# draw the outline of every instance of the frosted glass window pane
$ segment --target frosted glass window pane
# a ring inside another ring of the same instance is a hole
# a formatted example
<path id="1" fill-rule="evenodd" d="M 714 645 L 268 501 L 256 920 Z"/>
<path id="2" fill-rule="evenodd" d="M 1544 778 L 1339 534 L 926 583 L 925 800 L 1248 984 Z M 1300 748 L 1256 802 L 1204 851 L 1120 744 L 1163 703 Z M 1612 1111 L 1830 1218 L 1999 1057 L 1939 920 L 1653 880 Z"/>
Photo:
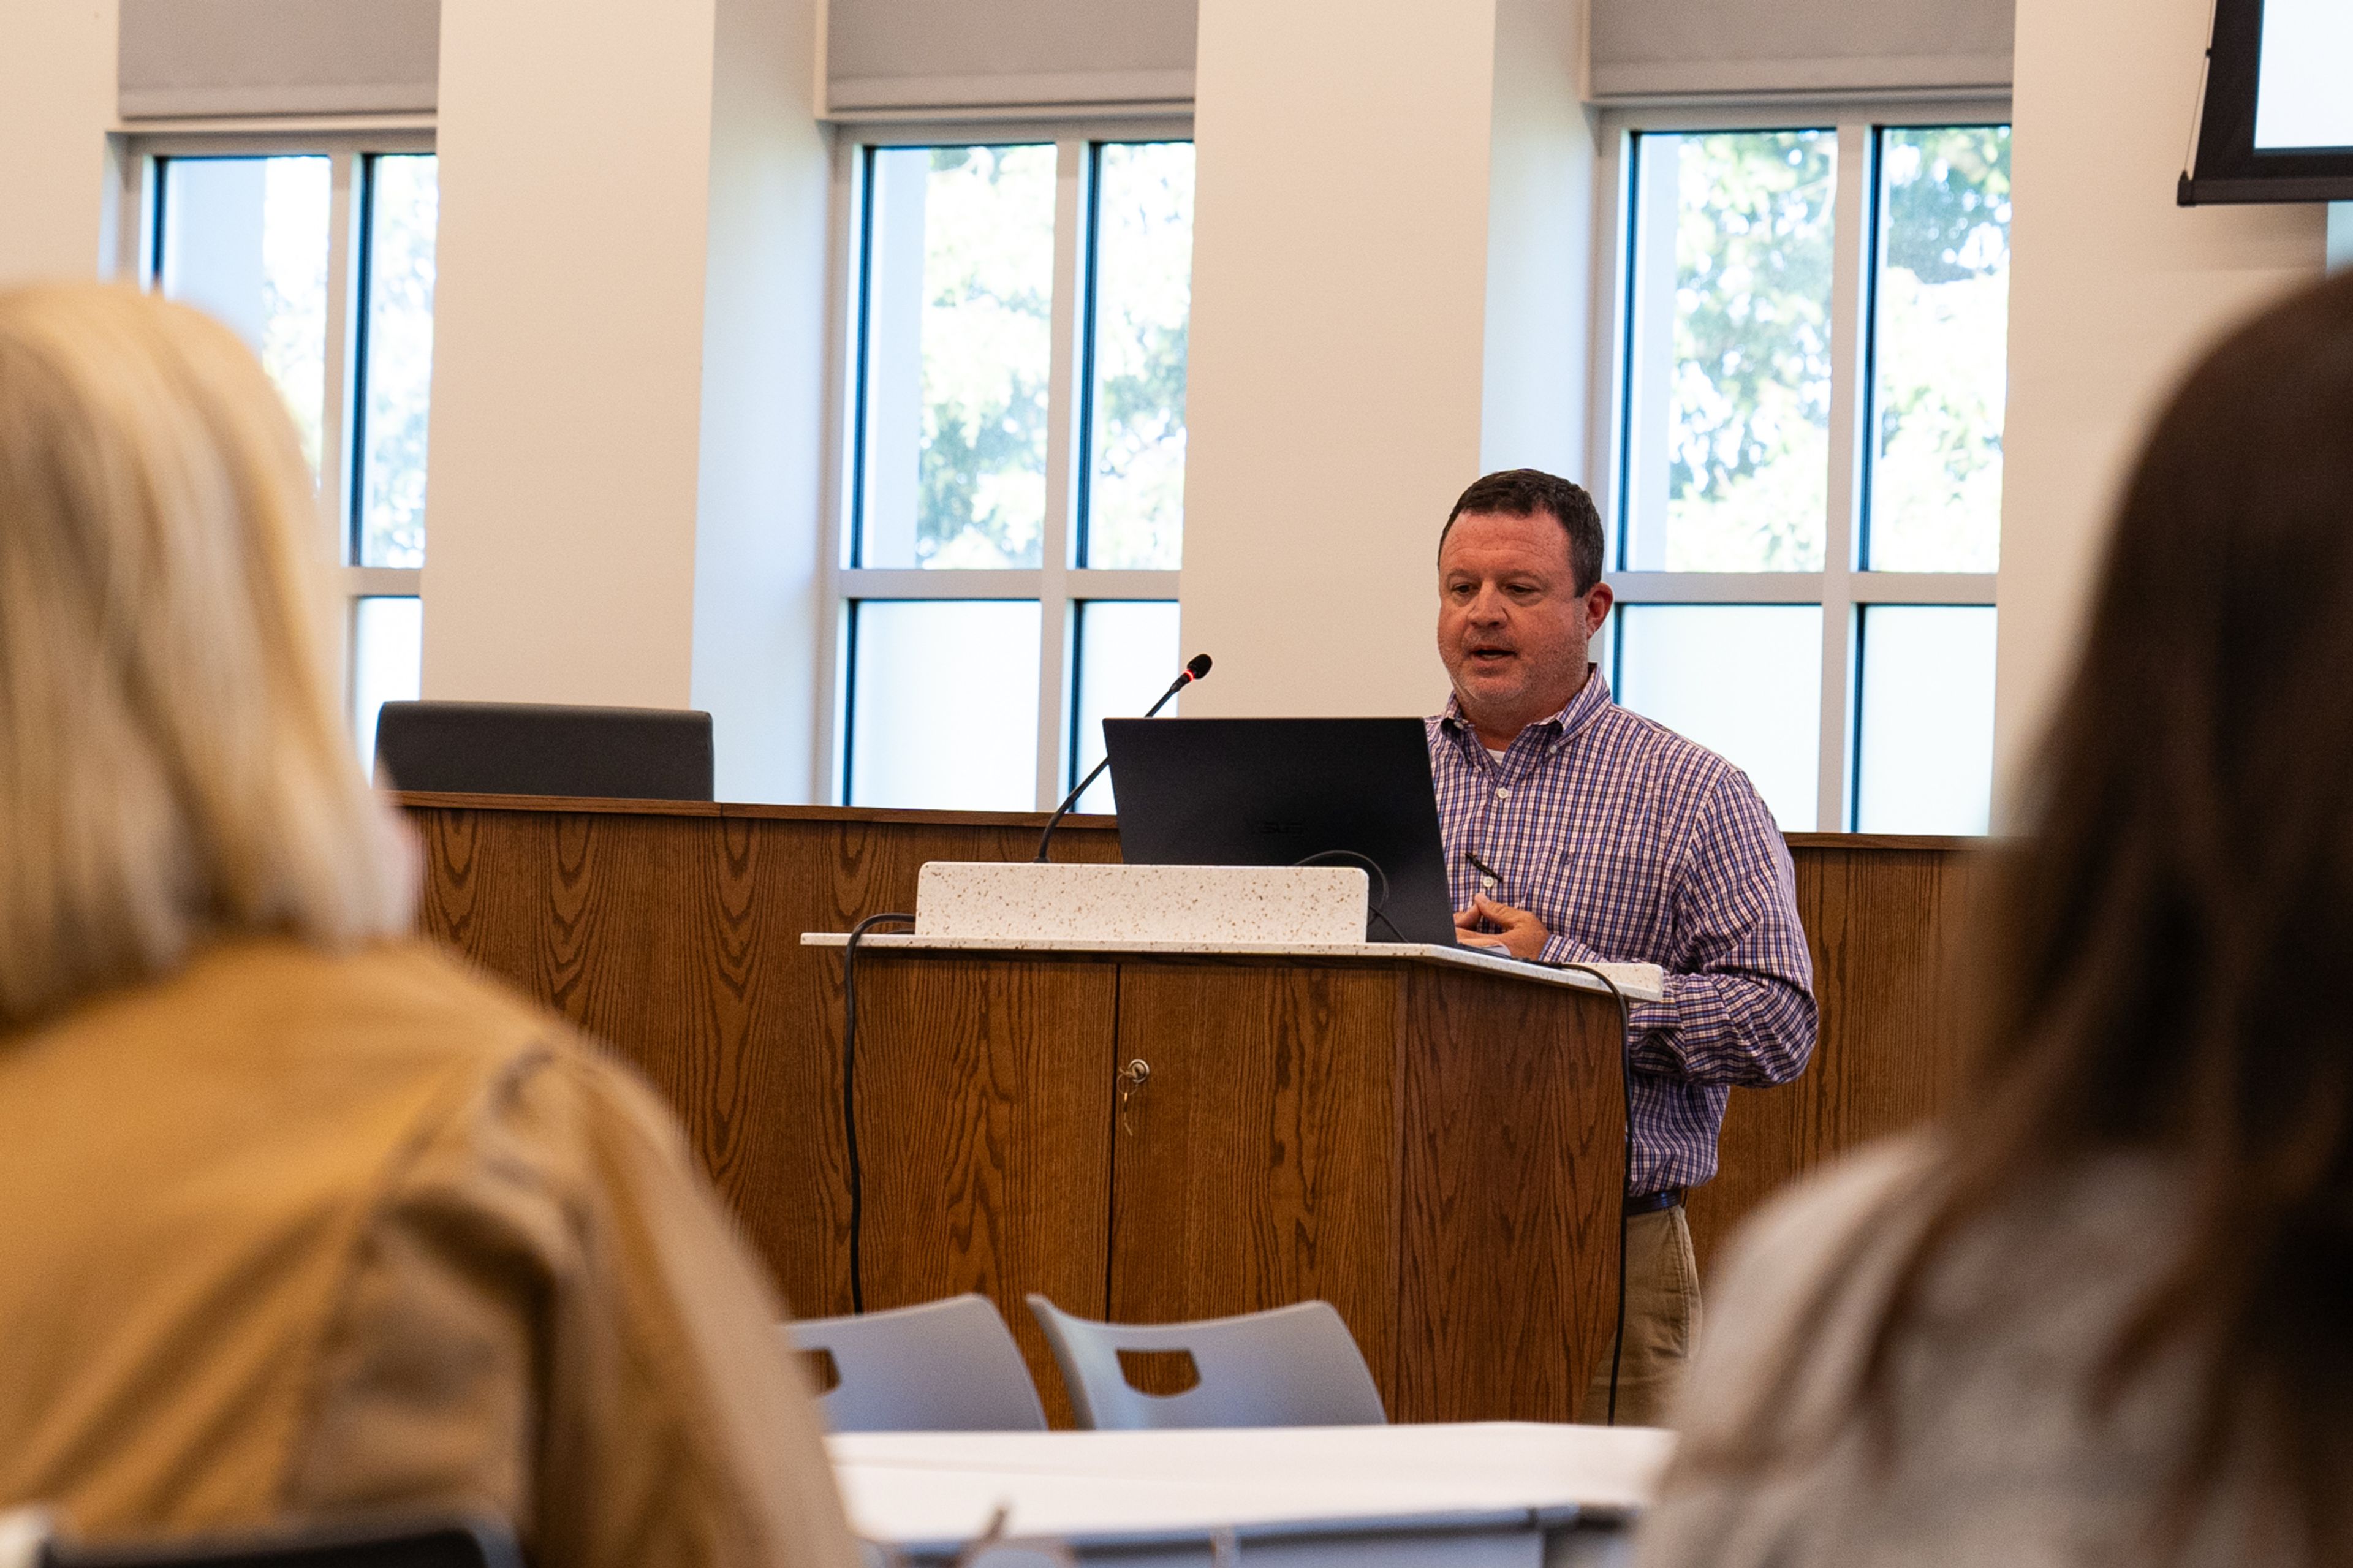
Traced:
<path id="1" fill-rule="evenodd" d="M 421 684 L 421 600 L 416 597 L 371 596 L 358 600 L 354 607 L 352 651 L 353 723 L 363 768 L 373 773 L 378 714 L 383 702 L 418 700 Z"/>
<path id="2" fill-rule="evenodd" d="M 1036 601 L 867 601 L 856 605 L 850 699 L 848 803 L 860 806 L 1028 811 L 1036 809 L 1040 611 Z"/>
<path id="3" fill-rule="evenodd" d="M 371 160 L 368 258 L 360 526 L 355 559 L 364 566 L 420 567 L 425 563 L 427 437 L 432 363 L 438 184 L 436 159 L 426 155 L 379 155 Z"/>
<path id="4" fill-rule="evenodd" d="M 1624 563 L 1634 570 L 1820 571 L 1827 503 L 1836 135 L 1828 130 L 1641 135 L 1635 177 Z"/>
<path id="5" fill-rule="evenodd" d="M 332 178 L 328 158 L 308 155 L 262 158 L 171 158 L 163 163 L 161 287 L 166 297 L 203 309 L 233 327 L 256 352 L 288 402 L 315 473 L 319 458 L 325 391 L 324 376 Z"/>
<path id="6" fill-rule="evenodd" d="M 1082 565 L 1103 568 L 1175 569 L 1180 566 L 1186 434 L 1187 358 L 1194 186 L 1194 149 L 1190 142 L 1104 145 L 1099 153 L 1092 405 L 1088 423 L 1092 447 Z"/>
<path id="7" fill-rule="evenodd" d="M 1179 674 L 1183 665 L 1178 640 L 1179 606 L 1176 602 L 1095 601 L 1079 606 L 1076 761 L 1071 784 L 1103 759 L 1104 746 L 1101 724 L 1103 718 L 1141 716 Z M 1115 811 L 1112 775 L 1107 772 L 1082 797 L 1076 810 L 1101 813 Z M 1175 715 L 1182 706 L 1180 697 L 1161 710 L 1162 716 Z"/>
<path id="8" fill-rule="evenodd" d="M 1993 572 L 1998 568 L 2010 267 L 2010 132 L 2005 126 L 1888 130 L 1883 133 L 1881 256 L 1877 288 L 1872 478 L 1864 564 L 1880 570 Z"/>
<path id="9" fill-rule="evenodd" d="M 1992 763 L 1996 610 L 1991 606 L 1873 606 L 1863 614 L 1857 816 L 1859 832 L 1980 835 L 1988 830 Z"/>
<path id="10" fill-rule="evenodd" d="M 1815 605 L 1631 605 L 1620 608 L 1620 701 L 1724 756 L 1746 773 L 1785 830 L 1808 830 L 1817 822 L 1820 739 L 1821 612 Z"/>
<path id="11" fill-rule="evenodd" d="M 1056 150 L 1045 146 L 884 148 L 874 152 L 869 200 L 861 482 L 857 564 L 868 567 L 1005 568 L 1039 566 L 1044 511 L 1054 251 Z"/>

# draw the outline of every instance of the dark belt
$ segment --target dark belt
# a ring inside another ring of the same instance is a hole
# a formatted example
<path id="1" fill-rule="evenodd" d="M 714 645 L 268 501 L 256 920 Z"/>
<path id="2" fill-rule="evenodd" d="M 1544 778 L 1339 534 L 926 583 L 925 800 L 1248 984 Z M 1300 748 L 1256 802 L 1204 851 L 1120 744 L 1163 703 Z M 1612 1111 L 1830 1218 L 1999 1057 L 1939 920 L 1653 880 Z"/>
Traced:
<path id="1" fill-rule="evenodd" d="M 1684 1199 L 1684 1188 L 1672 1187 L 1650 1194 L 1626 1197 L 1622 1211 L 1627 1217 L 1666 1210 L 1681 1205 Z"/>

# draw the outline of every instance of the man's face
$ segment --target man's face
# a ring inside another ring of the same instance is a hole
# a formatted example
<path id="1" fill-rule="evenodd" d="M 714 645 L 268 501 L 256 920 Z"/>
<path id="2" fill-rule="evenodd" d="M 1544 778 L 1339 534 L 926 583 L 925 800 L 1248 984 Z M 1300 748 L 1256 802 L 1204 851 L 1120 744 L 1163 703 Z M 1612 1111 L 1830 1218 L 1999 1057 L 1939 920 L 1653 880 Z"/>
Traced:
<path id="1" fill-rule="evenodd" d="M 1505 742 L 1521 729 L 1558 710 L 1580 689 L 1587 675 L 1589 642 L 1610 607 L 1611 590 L 1598 582 L 1587 595 L 1577 594 L 1566 529 L 1547 513 L 1522 517 L 1469 512 L 1456 519 L 1440 551 L 1439 647 L 1465 715 L 1490 742 Z"/>

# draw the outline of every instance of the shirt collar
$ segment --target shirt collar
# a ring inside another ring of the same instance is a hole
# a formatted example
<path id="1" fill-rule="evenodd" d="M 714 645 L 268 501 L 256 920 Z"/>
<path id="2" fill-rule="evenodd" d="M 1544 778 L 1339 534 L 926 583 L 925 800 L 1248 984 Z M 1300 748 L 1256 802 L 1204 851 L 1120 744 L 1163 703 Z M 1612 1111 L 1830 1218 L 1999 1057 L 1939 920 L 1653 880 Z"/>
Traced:
<path id="1" fill-rule="evenodd" d="M 1545 731 L 1559 740 L 1574 736 L 1612 702 L 1610 689 L 1598 665 L 1589 664 L 1587 681 L 1560 710 L 1526 727 L 1522 735 L 1531 730 Z M 1439 718 L 1441 728 L 1476 742 L 1477 735 L 1461 714 L 1458 699 L 1451 691 Z"/>

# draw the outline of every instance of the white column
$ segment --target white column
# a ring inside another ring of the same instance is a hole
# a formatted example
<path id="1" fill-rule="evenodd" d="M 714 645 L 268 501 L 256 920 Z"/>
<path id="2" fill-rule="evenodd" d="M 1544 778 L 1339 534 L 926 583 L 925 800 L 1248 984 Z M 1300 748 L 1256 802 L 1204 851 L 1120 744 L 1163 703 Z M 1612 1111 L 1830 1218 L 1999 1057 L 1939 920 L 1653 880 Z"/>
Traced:
<path id="1" fill-rule="evenodd" d="M 1480 470 L 1534 466 L 1587 483 L 1594 197 L 1597 114 L 1583 104 L 1585 29 L 1582 0 L 1497 0 L 1492 102 L 1485 328 Z"/>
<path id="2" fill-rule="evenodd" d="M 116 119 L 116 0 L 18 0 L 0 6 L 0 285 L 47 278 L 90 278 L 112 268 L 110 129 Z"/>
<path id="3" fill-rule="evenodd" d="M 479 0 L 443 7 L 438 123 L 441 202 L 424 655 L 427 697 L 678 707 L 712 710 L 723 797 L 806 799 L 815 707 L 816 513 L 820 468 L 826 153 L 810 112 L 815 23 L 808 0 Z"/>
<path id="4" fill-rule="evenodd" d="M 823 798 L 815 746 L 821 691 L 817 655 L 823 603 L 818 546 L 825 454 L 828 144 L 814 118 L 816 0 L 718 0 L 708 247 L 702 332 L 702 434 L 695 523 L 691 705 L 712 712 L 719 798 L 736 801 L 806 802 Z"/>
<path id="5" fill-rule="evenodd" d="M 2083 616 L 2120 481 L 2154 413 L 2190 360 L 2220 330 L 2283 289 L 2320 275 L 2327 211 L 2322 205 L 2179 208 L 2173 201 L 2211 16 L 2211 0 L 2018 0 L 2015 57 L 2014 207 L 1996 713 L 1997 777 L 2012 787 L 2072 668 Z"/>
<path id="6" fill-rule="evenodd" d="M 715 0 L 471 0 L 444 7 L 437 140 L 441 180 L 423 679 L 427 698 L 686 707 L 690 699 Z"/>
<path id="7" fill-rule="evenodd" d="M 1590 213 L 1590 139 L 1574 97 L 1577 12 L 1559 0 L 1397 0 L 1370 16 L 1359 0 L 1202 0 L 1197 76 L 1198 188 L 1189 370 L 1183 646 L 1214 655 L 1219 673 L 1187 700 L 1187 713 L 1416 713 L 1434 709 L 1447 689 L 1434 647 L 1434 541 L 1451 501 L 1488 461 L 1579 467 Z"/>

